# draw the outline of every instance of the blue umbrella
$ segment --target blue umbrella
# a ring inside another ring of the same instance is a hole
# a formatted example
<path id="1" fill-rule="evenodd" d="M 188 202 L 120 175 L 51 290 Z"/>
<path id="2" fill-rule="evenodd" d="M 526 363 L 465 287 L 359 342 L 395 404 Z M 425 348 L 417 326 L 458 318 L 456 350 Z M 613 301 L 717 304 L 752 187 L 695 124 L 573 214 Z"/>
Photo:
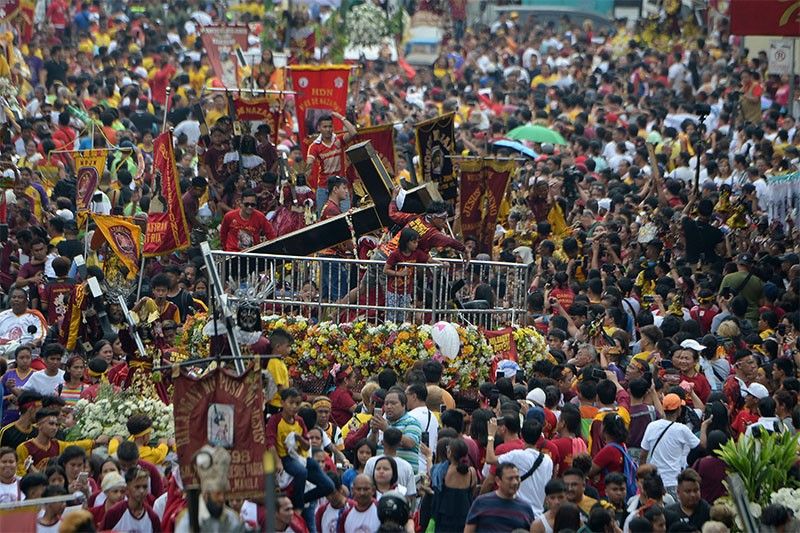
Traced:
<path id="1" fill-rule="evenodd" d="M 493 145 L 500 147 L 508 148 L 516 151 L 531 158 L 535 159 L 539 156 L 532 150 L 521 143 L 516 141 L 502 139 L 494 142 Z"/>

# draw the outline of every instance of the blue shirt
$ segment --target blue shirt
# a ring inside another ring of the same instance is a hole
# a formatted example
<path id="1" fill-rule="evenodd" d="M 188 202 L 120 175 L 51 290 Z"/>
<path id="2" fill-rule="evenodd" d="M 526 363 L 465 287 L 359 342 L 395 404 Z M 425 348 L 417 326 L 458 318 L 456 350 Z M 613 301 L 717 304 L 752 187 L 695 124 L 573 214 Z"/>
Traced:
<path id="1" fill-rule="evenodd" d="M 496 491 L 480 496 L 473 501 L 466 520 L 467 524 L 476 525 L 476 531 L 510 532 L 516 529 L 528 530 L 535 517 L 530 505 L 516 498 L 512 499 L 507 499 L 497 496 Z"/>
<path id="2" fill-rule="evenodd" d="M 394 422 L 390 422 L 390 426 L 401 431 L 404 437 L 408 437 L 414 441 L 414 448 L 398 448 L 397 453 L 398 457 L 407 461 L 412 467 L 414 474 L 418 474 L 419 458 L 419 446 L 422 430 L 418 421 L 407 412 Z M 377 455 L 379 456 L 384 454 L 382 444 L 378 446 Z"/>

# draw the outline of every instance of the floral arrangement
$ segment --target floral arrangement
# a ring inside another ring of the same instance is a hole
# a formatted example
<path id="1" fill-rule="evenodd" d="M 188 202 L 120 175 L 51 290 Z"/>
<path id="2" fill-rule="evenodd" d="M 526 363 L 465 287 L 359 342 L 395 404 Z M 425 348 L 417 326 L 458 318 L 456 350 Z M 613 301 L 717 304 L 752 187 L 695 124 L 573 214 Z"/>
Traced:
<path id="1" fill-rule="evenodd" d="M 350 40 L 350 44 L 354 46 L 375 46 L 381 44 L 383 38 L 389 36 L 391 33 L 389 22 L 386 12 L 372 2 L 366 2 L 352 8 L 347 15 L 346 22 L 346 30 Z"/>
<path id="2" fill-rule="evenodd" d="M 129 390 L 123 391 L 117 391 L 110 385 L 102 385 L 94 402 L 83 399 L 76 402 L 74 416 L 77 421 L 75 425 L 69 429 L 66 440 L 74 440 L 84 438 L 96 438 L 101 435 L 114 436 L 128 436 L 126 422 L 130 416 L 137 413 L 146 414 L 153 422 L 153 439 L 174 437 L 174 425 L 172 411 L 172 406 L 164 404 L 158 397 L 142 397 Z"/>
<path id="3" fill-rule="evenodd" d="M 784 487 L 773 493 L 770 498 L 770 502 L 774 504 L 780 504 L 790 509 L 793 513 L 795 517 L 800 517 L 800 489 L 796 488 L 795 489 Z"/>
<path id="4" fill-rule="evenodd" d="M 285 329 L 295 340 L 292 352 L 286 361 L 293 378 L 302 381 L 315 381 L 324 379 L 333 363 L 351 364 L 365 374 L 374 374 L 387 367 L 403 374 L 417 361 L 432 358 L 440 360 L 444 367 L 443 381 L 448 389 L 459 390 L 477 387 L 477 384 L 488 379 L 494 353 L 482 333 L 477 327 L 455 325 L 461 344 L 461 352 L 453 359 L 447 359 L 438 354 L 431 336 L 432 326 L 424 325 L 386 323 L 374 326 L 362 321 L 340 324 L 324 322 L 312 326 L 304 317 L 271 315 L 262 317 L 267 335 L 276 328 Z M 536 331 L 529 328 L 517 328 L 514 333 L 520 364 L 529 372 L 535 362 L 548 357 L 545 339 Z"/>
<path id="5" fill-rule="evenodd" d="M 190 359 L 200 359 L 209 357 L 210 345 L 210 339 L 203 331 L 208 319 L 207 313 L 200 312 L 188 317 L 181 329 L 181 331 L 175 343 L 175 347 L 182 347 L 173 351 L 170 356 L 171 363 L 178 363 Z"/>

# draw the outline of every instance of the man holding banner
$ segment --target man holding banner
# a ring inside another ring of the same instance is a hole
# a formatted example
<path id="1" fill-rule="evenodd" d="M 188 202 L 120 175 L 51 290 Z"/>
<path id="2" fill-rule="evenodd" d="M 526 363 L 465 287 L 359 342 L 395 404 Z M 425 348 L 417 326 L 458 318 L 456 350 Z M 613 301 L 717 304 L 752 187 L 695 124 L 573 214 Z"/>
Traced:
<path id="1" fill-rule="evenodd" d="M 328 201 L 328 192 L 327 188 L 328 178 L 345 175 L 344 152 L 345 143 L 357 133 L 355 127 L 340 113 L 334 111 L 329 114 L 321 115 L 317 120 L 317 130 L 319 134 L 309 148 L 306 163 L 307 167 L 312 169 L 309 181 L 309 185 L 312 189 L 316 189 L 316 208 L 319 215 Z M 343 135 L 336 135 L 333 131 L 333 118 L 340 120 L 344 126 L 346 131 Z M 343 213 L 350 209 L 350 198 L 341 200 L 340 207 Z"/>

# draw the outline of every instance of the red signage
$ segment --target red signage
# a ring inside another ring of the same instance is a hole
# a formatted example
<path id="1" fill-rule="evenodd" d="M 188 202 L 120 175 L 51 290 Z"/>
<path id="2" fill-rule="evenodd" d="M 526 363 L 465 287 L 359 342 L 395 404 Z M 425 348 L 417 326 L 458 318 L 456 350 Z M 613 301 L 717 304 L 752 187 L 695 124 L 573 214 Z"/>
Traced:
<path id="1" fill-rule="evenodd" d="M 731 0 L 730 9 L 731 33 L 735 35 L 763 35 L 786 36 L 800 36 L 800 1 L 796 0 Z"/>
<path id="2" fill-rule="evenodd" d="M 304 139 L 316 130 L 318 120 L 320 116 L 328 115 L 333 111 L 342 115 L 346 114 L 347 97 L 349 85 L 350 65 L 293 65 L 290 67 L 292 74 L 292 87 L 296 91 L 295 100 L 295 106 L 298 123 L 298 139 Z M 334 131 L 341 131 L 343 126 L 340 120 L 333 118 L 333 125 Z"/>

